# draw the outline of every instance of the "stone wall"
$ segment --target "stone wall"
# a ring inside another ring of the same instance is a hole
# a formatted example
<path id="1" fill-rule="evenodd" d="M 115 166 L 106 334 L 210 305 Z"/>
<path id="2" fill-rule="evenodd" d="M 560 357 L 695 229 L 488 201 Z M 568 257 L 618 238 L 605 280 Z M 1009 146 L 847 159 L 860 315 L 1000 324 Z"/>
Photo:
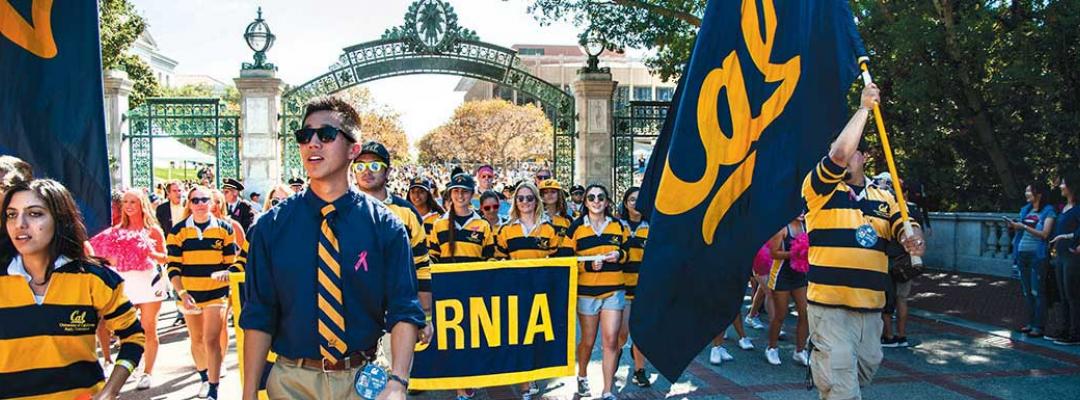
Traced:
<path id="1" fill-rule="evenodd" d="M 927 239 L 928 245 L 924 263 L 929 267 L 941 270 L 967 272 L 1006 277 L 1012 274 L 1012 236 L 1001 217 L 1006 216 L 1015 219 L 1015 213 L 930 213 L 932 231 Z"/>

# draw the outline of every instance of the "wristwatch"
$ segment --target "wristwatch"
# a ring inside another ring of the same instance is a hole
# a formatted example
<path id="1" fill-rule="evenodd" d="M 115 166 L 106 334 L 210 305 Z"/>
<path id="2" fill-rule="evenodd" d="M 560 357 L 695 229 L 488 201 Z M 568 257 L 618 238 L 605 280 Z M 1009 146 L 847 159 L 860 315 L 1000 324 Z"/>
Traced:
<path id="1" fill-rule="evenodd" d="M 401 377 L 395 374 L 389 374 L 388 379 L 390 381 L 395 381 L 403 385 L 404 389 L 408 390 L 409 384 L 409 380 Z"/>

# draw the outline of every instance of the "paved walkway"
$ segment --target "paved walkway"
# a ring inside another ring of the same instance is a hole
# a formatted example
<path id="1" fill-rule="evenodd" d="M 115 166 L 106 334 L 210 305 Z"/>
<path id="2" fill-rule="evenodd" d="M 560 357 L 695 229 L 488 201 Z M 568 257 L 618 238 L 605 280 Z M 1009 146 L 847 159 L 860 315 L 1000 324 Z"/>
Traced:
<path id="1" fill-rule="evenodd" d="M 1032 399 L 1075 398 L 1080 391 L 1080 347 L 1060 347 L 1042 339 L 1027 339 L 1009 330 L 1024 314 L 1018 291 L 1009 289 L 1013 281 L 975 275 L 932 273 L 920 278 L 913 293 L 915 309 L 909 322 L 908 335 L 913 346 L 905 349 L 884 349 L 885 359 L 872 385 L 864 390 L 865 397 L 875 399 Z M 703 350 L 680 379 L 672 385 L 652 371 L 653 388 L 640 389 L 627 381 L 629 355 L 625 356 L 617 374 L 616 391 L 622 399 L 656 399 L 668 397 L 702 399 L 815 399 L 816 392 L 806 390 L 806 370 L 790 361 L 793 343 L 782 341 L 780 347 L 783 366 L 770 366 L 764 358 L 764 330 L 747 329 L 757 349 L 742 351 L 730 340 L 726 347 L 737 359 L 719 366 L 708 364 L 708 348 Z M 186 331 L 183 327 L 168 327 L 173 321 L 171 305 L 165 305 L 162 320 L 162 346 L 155 374 L 155 387 L 147 391 L 134 391 L 134 382 L 129 382 L 122 397 L 126 399 L 192 399 L 199 388 L 187 348 Z M 235 349 L 231 347 L 225 362 L 228 373 L 220 389 L 225 399 L 238 398 L 239 386 Z M 572 399 L 576 384 L 572 377 L 543 382 L 545 399 Z M 480 391 L 477 400 L 520 398 L 516 388 L 494 388 Z M 600 395 L 600 353 L 598 348 L 593 354 L 588 373 L 594 396 Z M 423 394 L 420 399 L 453 399 L 448 391 Z M 794 316 L 786 321 L 787 332 L 794 332 Z"/>

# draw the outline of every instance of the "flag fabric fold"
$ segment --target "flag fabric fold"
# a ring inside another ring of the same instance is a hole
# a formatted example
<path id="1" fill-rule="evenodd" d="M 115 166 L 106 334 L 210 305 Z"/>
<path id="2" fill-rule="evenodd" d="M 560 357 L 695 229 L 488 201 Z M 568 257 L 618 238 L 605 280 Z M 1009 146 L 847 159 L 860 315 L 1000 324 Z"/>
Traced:
<path id="1" fill-rule="evenodd" d="M 70 190 L 79 206 L 91 236 L 110 224 L 109 168 L 106 141 L 97 1 L 83 1 L 56 3 L 50 0 L 17 2 L 0 1 L 0 154 L 13 155 L 31 163 L 36 178 L 51 178 L 59 181 Z"/>
<path id="2" fill-rule="evenodd" d="M 631 332 L 636 344 L 665 377 L 673 382 L 714 336 L 733 321 L 743 302 L 753 257 L 764 242 L 798 214 L 804 204 L 798 192 L 802 178 L 826 153 L 830 141 L 842 128 L 850 111 L 845 97 L 858 73 L 856 58 L 864 53 L 847 0 L 774 1 L 770 0 L 713 0 L 708 3 L 698 37 L 645 174 L 638 203 L 651 218 L 651 240 L 644 256 L 637 296 L 631 318 Z"/>

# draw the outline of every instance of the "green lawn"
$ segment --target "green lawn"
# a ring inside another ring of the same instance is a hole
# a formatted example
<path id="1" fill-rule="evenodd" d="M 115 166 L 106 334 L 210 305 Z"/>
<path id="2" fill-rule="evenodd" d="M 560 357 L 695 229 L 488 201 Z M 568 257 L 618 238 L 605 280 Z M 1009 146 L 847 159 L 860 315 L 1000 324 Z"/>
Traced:
<path id="1" fill-rule="evenodd" d="M 197 180 L 197 173 L 198 169 L 190 166 L 186 171 L 182 168 L 173 168 L 171 171 L 171 178 L 173 179 L 188 180 L 186 179 Z M 162 181 L 170 179 L 170 168 L 164 167 L 154 167 L 154 173 L 155 181 Z"/>

